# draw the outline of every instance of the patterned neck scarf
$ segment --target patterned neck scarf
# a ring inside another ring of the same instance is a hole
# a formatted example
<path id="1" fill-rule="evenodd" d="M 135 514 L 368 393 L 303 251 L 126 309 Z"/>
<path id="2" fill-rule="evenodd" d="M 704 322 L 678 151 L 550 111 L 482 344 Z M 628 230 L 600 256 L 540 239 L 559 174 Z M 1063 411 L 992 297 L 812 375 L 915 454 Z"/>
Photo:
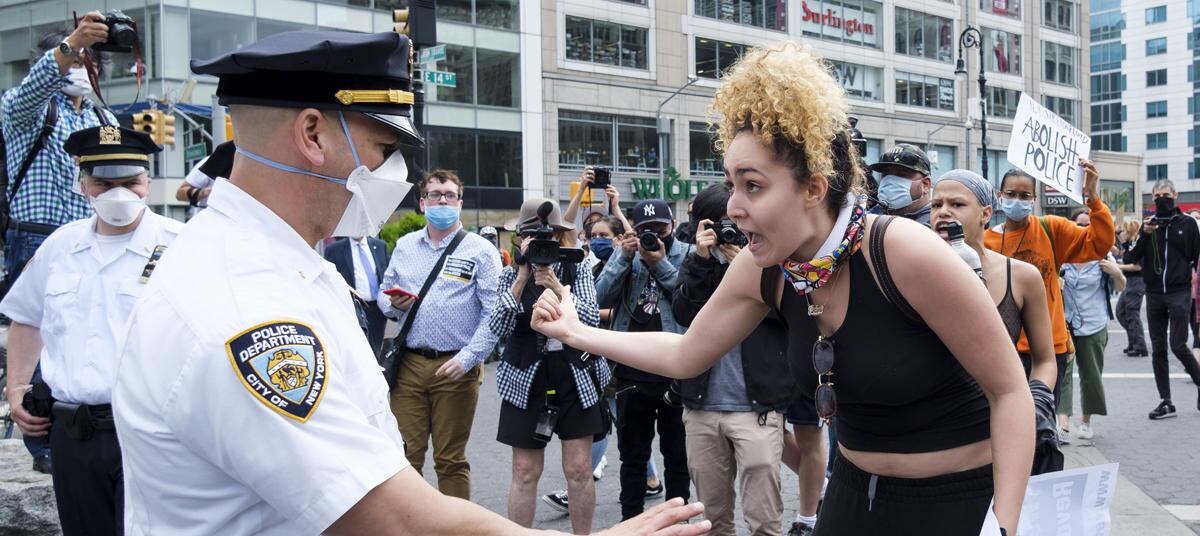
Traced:
<path id="1" fill-rule="evenodd" d="M 864 194 L 842 208 L 833 229 L 815 258 L 806 262 L 799 262 L 787 259 L 779 265 L 785 276 L 799 295 L 805 295 L 819 288 L 830 280 L 843 261 L 853 255 L 860 248 L 865 219 L 867 198 Z"/>

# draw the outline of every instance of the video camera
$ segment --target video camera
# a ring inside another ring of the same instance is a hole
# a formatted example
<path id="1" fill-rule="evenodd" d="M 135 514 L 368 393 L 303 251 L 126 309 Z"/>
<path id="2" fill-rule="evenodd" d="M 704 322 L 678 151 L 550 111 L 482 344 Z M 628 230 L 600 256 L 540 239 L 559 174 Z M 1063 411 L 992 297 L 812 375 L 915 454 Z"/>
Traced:
<path id="1" fill-rule="evenodd" d="M 96 43 L 92 48 L 98 51 L 125 53 L 131 53 L 138 38 L 136 21 L 116 8 L 105 14 L 104 22 L 108 30 L 108 39 L 103 43 Z"/>
<path id="2" fill-rule="evenodd" d="M 518 264 L 528 264 L 536 266 L 548 266 L 559 262 L 572 263 L 578 263 L 584 261 L 585 255 L 582 249 L 561 247 L 560 243 L 555 239 L 555 229 L 548 223 L 548 218 L 553 210 L 553 203 L 548 201 L 539 206 L 536 217 L 523 221 L 519 226 L 521 235 L 533 237 L 524 254 L 517 259 Z"/>
<path id="3" fill-rule="evenodd" d="M 731 219 L 726 218 L 713 225 L 714 230 L 717 238 L 716 243 L 718 246 L 724 244 L 729 244 L 742 247 L 748 244 L 748 239 Z"/>

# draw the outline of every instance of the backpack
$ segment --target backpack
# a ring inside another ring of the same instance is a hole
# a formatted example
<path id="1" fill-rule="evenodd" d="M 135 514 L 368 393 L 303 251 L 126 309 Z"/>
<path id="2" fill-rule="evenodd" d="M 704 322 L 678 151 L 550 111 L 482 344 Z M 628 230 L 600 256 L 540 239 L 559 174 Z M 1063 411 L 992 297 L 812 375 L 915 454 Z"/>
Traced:
<path id="1" fill-rule="evenodd" d="M 3 241 L 4 231 L 10 227 L 11 213 L 11 201 L 15 198 L 24 179 L 38 154 L 45 145 L 56 126 L 58 115 L 57 102 L 52 98 L 48 103 L 47 109 L 41 132 L 18 169 L 17 175 L 13 179 L 12 196 L 8 196 L 10 179 L 8 175 L 7 142 L 4 138 L 2 129 L 0 129 L 0 241 Z"/>

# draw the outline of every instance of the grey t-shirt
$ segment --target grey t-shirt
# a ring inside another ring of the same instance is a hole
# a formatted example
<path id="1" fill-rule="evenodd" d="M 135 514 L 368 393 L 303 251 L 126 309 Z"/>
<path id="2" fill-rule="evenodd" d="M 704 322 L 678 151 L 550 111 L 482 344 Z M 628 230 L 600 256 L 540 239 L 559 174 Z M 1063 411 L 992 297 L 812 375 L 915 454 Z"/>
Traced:
<path id="1" fill-rule="evenodd" d="M 697 409 L 708 411 L 720 411 L 739 412 L 752 411 L 752 407 L 746 393 L 745 379 L 742 364 L 742 351 L 739 343 L 714 366 L 708 379 L 708 400 Z"/>

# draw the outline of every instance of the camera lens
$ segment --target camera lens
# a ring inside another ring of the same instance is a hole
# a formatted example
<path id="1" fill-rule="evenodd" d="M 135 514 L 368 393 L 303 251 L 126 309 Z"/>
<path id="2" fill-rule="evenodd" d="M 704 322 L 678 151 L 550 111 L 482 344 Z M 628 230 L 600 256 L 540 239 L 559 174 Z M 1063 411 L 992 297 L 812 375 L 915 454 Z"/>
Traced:
<path id="1" fill-rule="evenodd" d="M 639 240 L 641 247 L 647 251 L 657 251 L 659 248 L 659 240 L 657 234 L 648 230 L 644 230 L 639 235 Z"/>

